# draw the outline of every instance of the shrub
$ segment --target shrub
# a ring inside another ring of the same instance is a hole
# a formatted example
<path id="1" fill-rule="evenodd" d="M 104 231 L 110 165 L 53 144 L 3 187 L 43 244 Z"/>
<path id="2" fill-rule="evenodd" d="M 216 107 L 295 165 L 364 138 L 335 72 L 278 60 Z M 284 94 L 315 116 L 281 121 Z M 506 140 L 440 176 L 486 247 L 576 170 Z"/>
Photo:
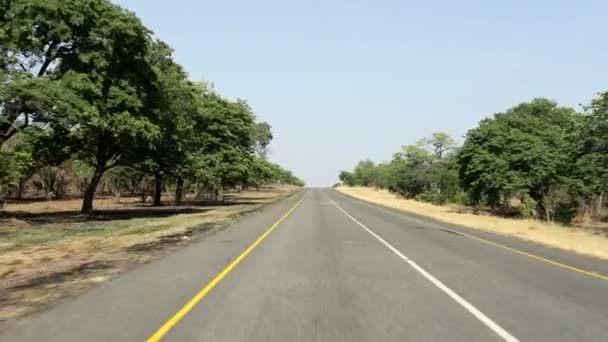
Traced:
<path id="1" fill-rule="evenodd" d="M 533 217 L 536 215 L 537 202 L 528 194 L 524 194 L 520 204 L 517 205 L 516 208 L 521 216 L 528 218 Z"/>

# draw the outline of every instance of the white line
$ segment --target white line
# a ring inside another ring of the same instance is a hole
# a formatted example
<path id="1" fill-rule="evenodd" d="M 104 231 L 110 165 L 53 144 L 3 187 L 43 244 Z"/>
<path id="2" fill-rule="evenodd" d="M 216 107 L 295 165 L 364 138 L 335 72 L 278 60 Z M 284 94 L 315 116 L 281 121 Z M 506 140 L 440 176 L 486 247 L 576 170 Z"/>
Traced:
<path id="1" fill-rule="evenodd" d="M 339 210 L 365 230 L 403 260 L 411 266 L 428 280 L 440 289 L 493 331 L 504 340 L 510 342 L 518 342 L 518 339 L 513 336 L 501 327 L 491 319 L 471 304 L 432 275 L 402 253 L 355 218 L 348 213 L 335 202 L 332 199 L 332 202 Z"/>

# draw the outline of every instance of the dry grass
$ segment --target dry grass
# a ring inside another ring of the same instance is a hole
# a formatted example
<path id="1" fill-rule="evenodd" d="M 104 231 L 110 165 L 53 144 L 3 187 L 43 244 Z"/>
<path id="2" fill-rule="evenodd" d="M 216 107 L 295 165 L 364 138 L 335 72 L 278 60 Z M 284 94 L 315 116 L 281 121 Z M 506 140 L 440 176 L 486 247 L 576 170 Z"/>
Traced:
<path id="1" fill-rule="evenodd" d="M 82 199 L 72 199 L 68 200 L 63 200 L 53 201 L 55 200 L 18 203 L 7 203 L 4 207 L 4 211 L 11 212 L 21 212 L 38 213 L 62 211 L 75 211 L 80 210 L 82 203 Z M 130 207 L 141 202 L 141 198 L 137 197 L 122 197 L 118 203 L 115 198 L 103 198 L 94 200 L 95 209 L 99 210 L 112 209 L 116 209 Z"/>
<path id="2" fill-rule="evenodd" d="M 48 304 L 66 296 L 78 293 L 123 272 L 134 264 L 144 262 L 165 253 L 174 246 L 184 243 L 201 234 L 228 225 L 231 221 L 244 213 L 256 210 L 271 202 L 295 192 L 297 188 L 282 187 L 256 191 L 231 194 L 232 205 L 201 206 L 189 207 L 197 212 L 182 214 L 168 214 L 161 217 L 145 217 L 126 219 L 97 220 L 92 218 L 76 222 L 63 222 L 61 218 L 57 222 L 47 223 L 31 222 L 10 217 L 11 212 L 47 215 L 73 211 L 79 209 L 80 201 L 74 200 L 10 205 L 7 209 L 9 217 L 0 221 L 0 321 L 17 318 L 45 308 Z M 127 214 L 138 201 L 127 202 L 123 197 L 120 204 L 111 199 L 96 201 L 96 209 L 124 209 Z"/>
<path id="3" fill-rule="evenodd" d="M 608 238 L 597 230 L 592 231 L 577 227 L 566 227 L 534 220 L 502 218 L 485 214 L 476 214 L 464 212 L 455 206 L 439 206 L 427 203 L 399 198 L 385 190 L 379 190 L 363 187 L 338 187 L 336 191 L 371 202 L 433 218 L 447 223 L 456 224 L 501 234 L 515 236 L 523 239 L 574 252 L 604 259 L 608 259 Z"/>

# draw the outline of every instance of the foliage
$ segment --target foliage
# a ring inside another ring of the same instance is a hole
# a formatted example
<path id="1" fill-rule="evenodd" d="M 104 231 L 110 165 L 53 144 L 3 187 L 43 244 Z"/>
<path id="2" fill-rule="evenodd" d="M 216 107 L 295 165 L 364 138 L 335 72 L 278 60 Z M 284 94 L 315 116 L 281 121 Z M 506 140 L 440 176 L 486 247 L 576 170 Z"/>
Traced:
<path id="1" fill-rule="evenodd" d="M 520 213 L 523 217 L 531 217 L 535 216 L 535 212 L 538 204 L 535 200 L 526 193 L 521 200 L 521 202 L 517 207 Z"/>
<path id="2" fill-rule="evenodd" d="M 267 158 L 268 154 L 268 147 L 273 138 L 273 134 L 272 132 L 271 125 L 266 122 L 259 122 L 254 126 L 253 133 L 253 140 L 255 144 L 255 150 L 256 154 L 262 158 Z"/>
<path id="3" fill-rule="evenodd" d="M 155 38 L 134 14 L 106 0 L 13 0 L 0 2 L 0 171 L 0 190 L 4 196 L 18 185 L 20 194 L 24 183 L 35 174 L 48 192 L 60 197 L 66 182 L 76 184 L 84 196 L 82 212 L 93 210 L 93 199 L 100 183 L 115 192 L 126 191 L 133 193 L 143 190 L 140 185 L 146 182 L 146 175 L 155 176 L 157 205 L 165 182 L 175 184 L 177 203 L 188 185 L 216 192 L 226 188 L 257 187 L 273 183 L 304 185 L 302 181 L 283 168 L 266 160 L 273 135 L 270 124 L 258 120 L 245 100 L 232 101 L 220 96 L 209 84 L 192 82 L 181 66 L 174 61 L 171 48 Z"/>
<path id="4" fill-rule="evenodd" d="M 413 198 L 438 204 L 454 200 L 461 191 L 459 184 L 455 157 L 452 152 L 455 148 L 454 140 L 444 132 L 436 132 L 429 138 L 423 139 L 412 145 L 404 146 L 401 151 L 394 154 L 391 162 L 375 165 L 370 159 L 359 162 L 352 173 L 345 171 L 340 172 L 340 180 L 345 184 L 351 186 L 355 185 L 370 186 L 387 189 L 406 198 Z"/>
<path id="5" fill-rule="evenodd" d="M 458 155 L 459 171 L 462 186 L 474 200 L 479 201 L 485 198 L 489 206 L 508 205 L 509 198 L 519 193 L 528 193 L 538 204 L 539 214 L 550 220 L 553 209 L 550 196 L 552 192 L 566 190 L 571 182 L 570 166 L 573 161 L 568 151 L 576 132 L 577 124 L 580 120 L 580 115 L 570 108 L 560 107 L 555 103 L 545 99 L 536 99 L 530 102 L 523 103 L 491 118 L 483 120 L 478 127 L 469 131 L 464 144 Z"/>
<path id="6" fill-rule="evenodd" d="M 420 140 L 416 144 L 406 146 L 388 163 L 376 165 L 370 160 L 361 161 L 352 172 L 342 171 L 339 176 L 342 183 L 348 185 L 380 186 L 404 197 L 440 204 L 451 202 L 477 206 L 486 206 L 506 212 L 517 212 L 524 217 L 535 217 L 567 224 L 571 223 L 579 215 L 582 220 L 591 215 L 601 215 L 604 204 L 603 198 L 608 186 L 608 93 L 600 93 L 585 109 L 582 114 L 549 100 L 540 98 L 519 104 L 502 113 L 498 113 L 481 121 L 478 126 L 468 131 L 463 145 L 458 149 L 453 139 L 444 133 L 433 133 L 431 137 Z M 519 202 L 511 209 L 513 201 Z"/>

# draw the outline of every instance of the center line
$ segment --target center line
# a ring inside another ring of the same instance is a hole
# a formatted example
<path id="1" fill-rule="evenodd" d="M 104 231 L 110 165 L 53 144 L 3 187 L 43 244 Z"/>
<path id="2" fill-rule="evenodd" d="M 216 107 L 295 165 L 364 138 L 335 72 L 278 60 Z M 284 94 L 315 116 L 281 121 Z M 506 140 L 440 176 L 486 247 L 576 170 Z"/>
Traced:
<path id="1" fill-rule="evenodd" d="M 409 258 L 355 218 L 347 212 L 334 201 L 331 202 L 344 214 L 374 237 L 418 272 L 468 311 L 498 335 L 504 340 L 510 342 L 518 342 L 518 339 L 513 336 L 487 316 L 463 298 Z"/>

